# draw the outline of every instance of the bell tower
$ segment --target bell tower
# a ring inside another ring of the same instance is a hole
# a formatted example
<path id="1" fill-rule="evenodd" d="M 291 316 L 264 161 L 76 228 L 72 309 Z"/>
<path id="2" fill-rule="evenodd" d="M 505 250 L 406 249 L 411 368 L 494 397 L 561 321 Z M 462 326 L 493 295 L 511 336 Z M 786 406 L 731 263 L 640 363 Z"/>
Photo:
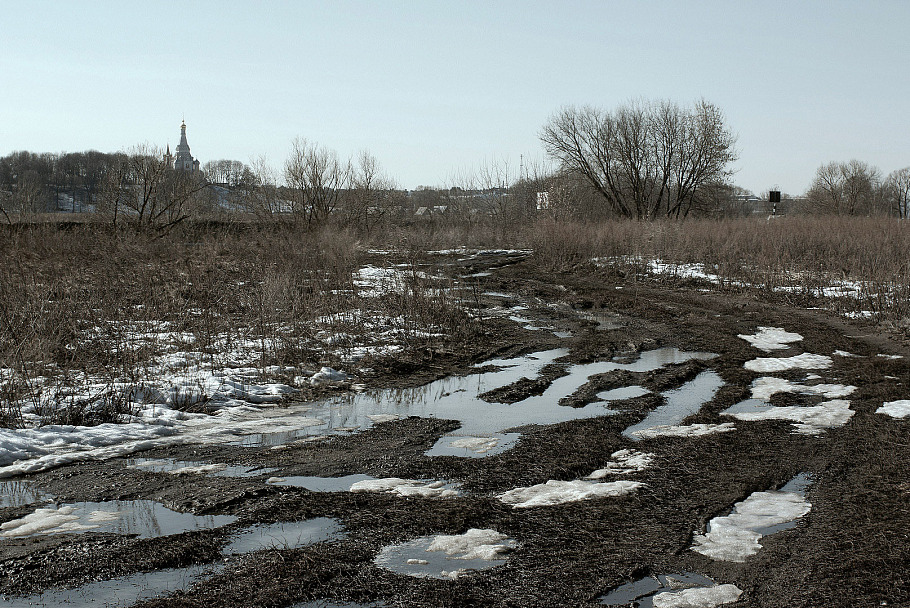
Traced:
<path id="1" fill-rule="evenodd" d="M 199 161 L 192 157 L 186 135 L 186 125 L 184 120 L 181 125 L 181 132 L 180 141 L 176 149 L 176 154 L 174 164 L 175 169 L 181 171 L 195 172 L 199 170 Z"/>

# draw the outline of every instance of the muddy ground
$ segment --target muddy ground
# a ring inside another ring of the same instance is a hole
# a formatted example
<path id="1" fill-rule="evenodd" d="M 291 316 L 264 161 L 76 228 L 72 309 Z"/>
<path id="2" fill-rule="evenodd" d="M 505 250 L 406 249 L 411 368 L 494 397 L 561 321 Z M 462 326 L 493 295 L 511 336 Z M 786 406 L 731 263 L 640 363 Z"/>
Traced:
<path id="1" fill-rule="evenodd" d="M 615 372 L 598 377 L 575 393 L 564 407 L 589 403 L 600 390 L 637 383 L 655 391 L 675 388 L 708 367 L 724 378 L 725 386 L 686 423 L 730 422 L 718 413 L 749 396 L 749 385 L 757 375 L 742 366 L 762 353 L 737 337 L 761 326 L 782 327 L 805 337 L 785 354 L 849 352 L 860 357 L 837 357 L 824 379 L 859 387 L 849 400 L 856 413 L 847 425 L 812 436 L 794 434 L 789 421 L 737 422 L 737 431 L 695 438 L 657 438 L 634 443 L 620 434 L 661 403 L 654 393 L 615 404 L 617 415 L 524 429 L 516 447 L 486 458 L 428 457 L 423 453 L 458 423 L 417 417 L 382 423 L 367 431 L 288 447 L 184 446 L 153 450 L 136 456 L 272 467 L 278 471 L 242 478 L 141 472 L 126 467 L 123 459 L 66 466 L 28 477 L 60 502 L 152 499 L 180 511 L 238 516 L 238 522 L 225 528 L 147 539 L 89 533 L 0 540 L 0 595 L 23 595 L 146 571 L 209 563 L 226 564 L 224 571 L 172 596 L 143 602 L 142 607 L 280 607 L 317 599 L 401 607 L 531 606 L 597 606 L 599 597 L 619 585 L 648 575 L 692 571 L 744 590 L 737 607 L 910 606 L 910 433 L 908 423 L 873 412 L 886 401 L 910 398 L 910 348 L 866 322 L 848 322 L 798 302 L 791 305 L 767 295 L 708 292 L 695 285 L 665 285 L 636 281 L 587 268 L 565 273 L 542 272 L 530 262 L 511 259 L 488 276 L 475 278 L 483 291 L 515 294 L 514 300 L 484 295 L 485 335 L 469 347 L 433 349 L 360 378 L 371 386 L 415 386 L 446 375 L 477 372 L 469 366 L 488 359 L 563 346 L 571 349 L 570 362 L 606 360 L 661 346 L 718 353 L 717 359 L 679 364 L 648 373 Z M 753 492 L 778 488 L 801 471 L 814 475 L 807 497 L 813 508 L 794 528 L 762 538 L 763 549 L 743 563 L 717 562 L 691 550 L 693 534 Z M 470 528 L 493 528 L 521 543 L 503 566 L 451 580 L 411 578 L 375 566 L 372 559 L 384 546 L 428 535 L 461 533 Z M 579 478 L 605 465 L 616 450 L 631 447 L 656 454 L 654 466 L 627 477 L 647 484 L 634 494 L 547 507 L 513 509 L 493 496 L 516 487 Z M 357 473 L 416 479 L 443 479 L 462 484 L 462 497 L 437 499 L 343 492 L 319 493 L 264 483 L 272 475 L 338 476 Z M 348 532 L 343 539 L 296 549 L 278 547 L 226 559 L 219 552 L 233 529 L 254 523 L 302 520 L 321 516 L 338 518 Z M 552 368 L 539 379 L 520 382 L 488 398 L 521 406 L 522 397 L 542 392 L 561 370 Z M 561 339 L 551 331 L 531 330 L 492 314 L 495 306 L 527 304 L 520 316 L 573 334 Z M 23 516 L 35 507 L 0 508 L 0 523 Z M 589 318 L 592 311 L 611 319 L 604 329 Z M 475 263 L 466 273 L 485 269 Z"/>

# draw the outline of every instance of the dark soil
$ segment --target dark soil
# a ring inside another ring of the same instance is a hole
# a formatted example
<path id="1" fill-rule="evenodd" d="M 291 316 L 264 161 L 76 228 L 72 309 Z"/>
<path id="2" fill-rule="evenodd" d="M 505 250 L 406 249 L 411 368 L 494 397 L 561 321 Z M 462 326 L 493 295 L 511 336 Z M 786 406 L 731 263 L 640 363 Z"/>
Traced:
<path id="1" fill-rule="evenodd" d="M 512 450 L 484 458 L 426 457 L 424 452 L 458 424 L 453 421 L 413 418 L 379 424 L 368 431 L 275 449 L 216 445 L 171 447 L 138 455 L 279 468 L 278 472 L 239 478 L 140 472 L 126 467 L 124 459 L 67 465 L 29 478 L 61 501 L 151 499 L 183 512 L 237 515 L 238 522 L 226 528 L 145 540 L 90 533 L 0 540 L 0 594 L 23 595 L 138 572 L 225 560 L 219 552 L 232 529 L 252 523 L 301 520 L 319 516 L 337 517 L 348 531 L 345 539 L 298 549 L 274 548 L 230 559 L 224 571 L 172 596 L 143 603 L 143 607 L 278 607 L 318 599 L 404 607 L 468 607 L 597 606 L 599 597 L 616 586 L 647 575 L 691 571 L 743 589 L 737 608 L 910 606 L 910 431 L 906 422 L 873 413 L 885 401 L 908 398 L 910 358 L 884 359 L 877 354 L 910 355 L 906 347 L 867 324 L 844 321 L 821 311 L 796 308 L 755 295 L 716 293 L 656 284 L 630 283 L 586 269 L 553 275 L 511 258 L 491 276 L 477 279 L 482 289 L 514 293 L 530 306 L 521 315 L 574 334 L 567 338 L 489 319 L 483 339 L 459 349 L 429 352 L 379 368 L 368 381 L 375 386 L 413 386 L 449 374 L 478 372 L 470 366 L 488 359 L 562 346 L 572 350 L 565 362 L 607 360 L 662 346 L 717 353 L 714 359 L 675 365 L 645 374 L 617 371 L 593 377 L 561 405 L 584 406 L 604 390 L 638 383 L 656 392 L 676 388 L 705 369 L 714 369 L 727 384 L 688 423 L 730 422 L 718 413 L 746 397 L 755 375 L 742 364 L 763 354 L 736 336 L 767 325 L 801 333 L 805 339 L 781 354 L 850 352 L 860 357 L 834 357 L 834 368 L 820 372 L 827 381 L 858 386 L 850 399 L 855 415 L 846 426 L 814 436 L 796 435 L 787 421 L 737 423 L 735 432 L 692 438 L 658 438 L 634 443 L 620 433 L 662 403 L 657 393 L 615 403 L 616 415 L 521 430 L 522 438 Z M 801 471 L 815 476 L 807 495 L 813 509 L 794 528 L 762 538 L 762 550 L 742 563 L 717 562 L 690 550 L 693 535 L 752 492 L 778 488 Z M 505 565 L 451 581 L 411 578 L 376 567 L 371 560 L 386 545 L 428 535 L 461 533 L 470 528 L 493 528 L 521 542 Z M 614 451 L 631 447 L 656 454 L 654 466 L 626 477 L 647 485 L 631 495 L 546 507 L 513 510 L 493 495 L 520 486 L 582 477 L 606 465 Z M 449 499 L 401 498 L 386 494 L 322 493 L 264 483 L 269 476 L 355 474 L 418 479 L 442 479 L 461 483 L 463 496 Z M 565 370 L 557 364 L 539 378 L 524 379 L 486 396 L 488 400 L 515 404 L 540 393 Z M 577 311 L 603 310 L 619 315 L 621 329 L 599 329 Z M 0 523 L 23 516 L 30 508 L 0 509 Z M 489 259 L 471 270 L 501 265 Z M 482 299 L 492 314 L 496 298 Z"/>

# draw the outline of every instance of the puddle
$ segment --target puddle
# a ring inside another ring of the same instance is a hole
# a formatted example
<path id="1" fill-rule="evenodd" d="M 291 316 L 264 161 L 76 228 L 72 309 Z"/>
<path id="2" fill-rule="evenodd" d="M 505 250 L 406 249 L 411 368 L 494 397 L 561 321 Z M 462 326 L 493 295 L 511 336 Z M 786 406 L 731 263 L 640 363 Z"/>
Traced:
<path id="1" fill-rule="evenodd" d="M 342 526 L 336 519 L 322 517 L 296 522 L 283 522 L 267 525 L 258 525 L 242 529 L 222 551 L 223 555 L 244 554 L 265 549 L 294 549 L 328 540 L 336 540 L 344 538 L 345 534 Z"/>
<path id="2" fill-rule="evenodd" d="M 295 487 L 300 487 L 315 492 L 345 492 L 350 491 L 352 485 L 361 481 L 374 480 L 377 478 L 362 473 L 338 477 L 298 476 L 276 477 L 268 479 L 267 483 L 271 485 Z"/>
<path id="3" fill-rule="evenodd" d="M 557 337 L 562 339 L 566 339 L 572 337 L 572 332 L 568 331 L 553 331 L 553 334 Z"/>
<path id="4" fill-rule="evenodd" d="M 606 311 L 576 311 L 579 316 L 585 319 L 596 323 L 596 330 L 601 331 L 620 329 L 626 326 L 621 321 L 620 315 Z"/>
<path id="5" fill-rule="evenodd" d="M 95 605 L 100 608 L 118 608 L 131 606 L 140 601 L 164 597 L 181 590 L 185 590 L 201 580 L 219 573 L 224 569 L 222 564 L 208 564 L 136 574 L 116 579 L 91 583 L 75 589 L 50 591 L 33 596 L 10 598 L 0 598 L 0 608 L 50 608 Z M 337 520 L 326 518 L 316 518 L 301 522 L 290 522 L 250 527 L 240 531 L 222 551 L 225 556 L 247 553 L 269 548 L 292 549 L 322 541 L 344 538 L 343 528 Z M 345 604 L 314 603 L 313 606 L 345 606 Z"/>
<path id="6" fill-rule="evenodd" d="M 597 398 L 605 402 L 622 400 L 634 398 L 646 395 L 650 393 L 650 391 L 638 385 L 633 385 L 631 386 L 623 387 L 601 392 L 597 394 Z"/>
<path id="7" fill-rule="evenodd" d="M 512 448 L 517 442 L 520 437 L 520 433 L 494 433 L 487 437 L 479 437 L 448 435 L 442 438 L 429 450 L 425 454 L 429 456 L 452 456 L 478 458 L 498 454 Z"/>
<path id="8" fill-rule="evenodd" d="M 192 474 L 209 475 L 219 477 L 254 477 L 275 472 L 277 468 L 261 468 L 226 464 L 222 463 L 210 463 L 191 461 L 182 461 L 171 459 L 159 459 L 135 458 L 126 460 L 127 468 L 156 473 L 168 473 L 176 475 Z"/>
<path id="9" fill-rule="evenodd" d="M 400 544 L 387 546 L 381 550 L 374 560 L 377 565 L 397 573 L 423 578 L 453 579 L 472 571 L 489 569 L 505 563 L 508 558 L 508 552 L 518 547 L 518 542 L 492 530 L 472 529 L 461 535 L 443 535 L 424 537 Z"/>
<path id="10" fill-rule="evenodd" d="M 523 326 L 524 329 L 531 331 L 548 330 L 553 332 L 554 328 L 550 326 L 535 325 L 533 320 L 525 317 L 514 315 L 507 317 L 512 321 Z"/>
<path id="11" fill-rule="evenodd" d="M 622 434 L 627 437 L 634 440 L 641 439 L 636 433 L 660 426 L 672 427 L 678 425 L 687 417 L 698 412 L 703 404 L 711 400 L 724 382 L 718 374 L 710 370 L 700 373 L 697 377 L 686 383 L 680 388 L 663 393 L 666 403 L 650 412 L 644 420 L 625 429 Z"/>
<path id="12" fill-rule="evenodd" d="M 627 607 L 631 604 L 639 608 L 654 608 L 653 596 L 660 592 L 677 590 L 682 588 L 709 587 L 715 584 L 712 579 L 690 572 L 680 574 L 659 575 L 655 577 L 646 577 L 620 586 L 600 598 L 601 604 L 609 606 L 618 606 Z"/>
<path id="13" fill-rule="evenodd" d="M 0 599 L 0 608 L 49 608 L 81 606 L 91 606 L 101 608 L 118 608 L 131 606 L 140 601 L 169 595 L 179 590 L 185 590 L 203 578 L 220 572 L 223 567 L 219 565 L 200 565 L 186 568 L 163 570 L 146 573 L 141 573 L 117 579 L 92 583 L 70 590 L 49 591 L 42 594 L 24 597 Z"/>
<path id="14" fill-rule="evenodd" d="M 145 500 L 131 501 L 84 502 L 39 508 L 23 518 L 6 522 L 0 525 L 0 537 L 24 537 L 40 534 L 82 533 L 90 531 L 126 535 L 135 535 L 141 538 L 160 537 L 195 530 L 216 528 L 234 522 L 237 517 L 211 515 L 201 516 L 173 511 L 156 502 Z"/>
<path id="15" fill-rule="evenodd" d="M 33 482 L 21 481 L 0 481 L 0 508 L 9 507 L 19 507 L 47 501 L 53 498 L 52 495 L 34 486 Z"/>
<path id="16" fill-rule="evenodd" d="M 252 446 L 276 446 L 307 438 L 370 428 L 374 423 L 370 416 L 391 415 L 403 418 L 413 416 L 459 420 L 462 428 L 442 438 L 428 453 L 433 455 L 486 456 L 508 448 L 517 437 L 505 431 L 527 425 L 545 425 L 613 414 L 603 403 L 593 403 L 581 408 L 559 407 L 559 399 L 571 395 L 593 375 L 615 370 L 646 372 L 674 363 L 679 363 L 694 359 L 711 359 L 716 354 L 681 351 L 675 348 L 662 348 L 641 353 L 635 360 L 598 362 L 568 366 L 568 374 L 555 380 L 544 393 L 513 404 L 488 403 L 477 396 L 511 384 L 522 378 L 537 378 L 541 369 L 569 353 L 567 349 L 554 349 L 511 359 L 494 359 L 476 367 L 498 367 L 495 371 L 466 376 L 448 377 L 417 388 L 376 391 L 344 396 L 308 405 L 307 415 L 321 422 L 312 426 L 273 433 L 263 433 L 244 437 L 239 445 Z M 474 441 L 486 438 L 497 439 L 497 444 L 484 451 L 484 447 Z"/>

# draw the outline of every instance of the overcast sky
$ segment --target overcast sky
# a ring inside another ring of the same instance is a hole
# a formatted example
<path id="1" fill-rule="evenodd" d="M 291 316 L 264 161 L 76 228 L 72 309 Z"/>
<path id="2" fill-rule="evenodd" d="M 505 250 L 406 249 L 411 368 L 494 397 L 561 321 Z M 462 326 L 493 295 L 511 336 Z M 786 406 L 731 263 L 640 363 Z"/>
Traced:
<path id="1" fill-rule="evenodd" d="M 526 162 L 544 158 L 537 134 L 550 115 L 564 105 L 593 105 L 611 109 L 632 98 L 671 99 L 685 106 L 702 97 L 722 108 L 739 141 L 735 183 L 758 193 L 775 185 L 792 194 L 804 193 L 820 163 L 858 158 L 889 172 L 910 163 L 910 1 L 625 1 L 415 1 L 159 2 L 40 1 L 0 0 L 0 156 L 19 149 L 37 152 L 120 151 L 142 143 L 175 148 L 184 117 L 192 153 L 202 162 L 224 158 L 246 161 L 262 156 L 280 167 L 295 137 L 303 137 L 347 156 L 368 149 L 401 187 L 448 185 L 489 162 L 507 163 L 516 174 L 523 154 Z"/>

